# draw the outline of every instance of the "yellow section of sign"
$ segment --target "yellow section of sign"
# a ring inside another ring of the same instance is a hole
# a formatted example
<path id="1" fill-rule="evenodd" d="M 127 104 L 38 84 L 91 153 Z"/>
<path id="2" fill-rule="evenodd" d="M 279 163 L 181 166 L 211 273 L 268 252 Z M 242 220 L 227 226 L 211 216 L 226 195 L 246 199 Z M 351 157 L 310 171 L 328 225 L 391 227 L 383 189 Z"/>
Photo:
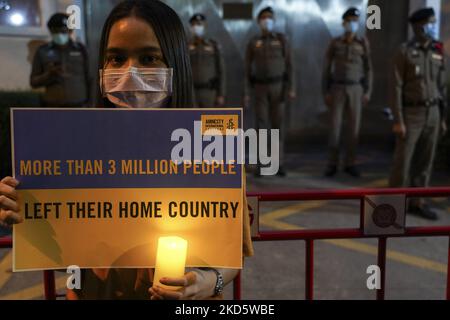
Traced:
<path id="1" fill-rule="evenodd" d="M 237 135 L 238 133 L 237 131 L 239 123 L 239 115 L 201 115 L 202 131 L 202 135 L 215 135 L 219 132 L 223 135 Z"/>
<path id="2" fill-rule="evenodd" d="M 218 188 L 151 188 L 147 189 L 73 189 L 51 190 L 20 190 L 21 204 L 21 213 L 24 218 L 24 223 L 14 226 L 13 262 L 15 271 L 66 268 L 70 265 L 77 265 L 83 268 L 114 267 L 154 267 L 159 236 L 178 236 L 188 240 L 187 266 L 242 268 L 242 205 L 243 195 L 241 189 Z"/>

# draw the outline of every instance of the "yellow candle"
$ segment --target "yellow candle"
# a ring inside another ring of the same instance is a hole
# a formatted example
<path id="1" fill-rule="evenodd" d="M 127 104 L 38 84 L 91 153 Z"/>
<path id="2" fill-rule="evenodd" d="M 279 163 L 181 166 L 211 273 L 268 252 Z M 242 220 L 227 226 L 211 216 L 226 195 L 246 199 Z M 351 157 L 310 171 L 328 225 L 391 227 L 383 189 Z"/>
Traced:
<path id="1" fill-rule="evenodd" d="M 187 251 L 187 241 L 179 237 L 173 236 L 168 237 L 160 237 L 158 241 L 158 245 L 154 278 L 154 286 L 158 285 L 163 288 L 175 290 L 180 287 L 167 286 L 160 283 L 159 280 L 164 277 L 172 277 L 178 278 L 183 276 L 185 272 L 185 268 Z"/>

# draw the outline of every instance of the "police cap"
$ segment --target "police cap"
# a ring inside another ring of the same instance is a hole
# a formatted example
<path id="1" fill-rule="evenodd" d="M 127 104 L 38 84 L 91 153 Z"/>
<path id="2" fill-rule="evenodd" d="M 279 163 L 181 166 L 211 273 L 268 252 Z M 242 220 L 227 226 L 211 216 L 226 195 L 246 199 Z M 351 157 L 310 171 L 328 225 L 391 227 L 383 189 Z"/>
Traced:
<path id="1" fill-rule="evenodd" d="M 206 21 L 206 17 L 202 14 L 201 13 L 197 13 L 195 14 L 190 18 L 189 22 L 192 23 L 195 21 L 201 22 Z"/>
<path id="2" fill-rule="evenodd" d="M 412 23 L 412 24 L 420 22 L 425 21 L 434 16 L 435 16 L 435 12 L 433 8 L 429 7 L 427 8 L 423 8 L 416 11 L 411 14 L 409 18 L 410 23 Z"/>
<path id="3" fill-rule="evenodd" d="M 359 18 L 360 16 L 360 11 L 356 8 L 354 7 L 352 7 L 345 11 L 342 17 L 343 21 L 344 20 L 349 17 L 355 17 Z"/>
<path id="4" fill-rule="evenodd" d="M 67 14 L 63 13 L 56 13 L 55 15 L 54 13 L 48 21 L 47 26 L 50 29 L 59 29 L 64 28 L 68 29 L 68 25 L 67 24 L 69 16 Z"/>
<path id="5" fill-rule="evenodd" d="M 274 11 L 272 7 L 268 6 L 268 7 L 263 8 L 258 14 L 257 18 L 260 19 L 261 15 L 266 12 L 271 13 L 273 15 L 274 15 Z"/>

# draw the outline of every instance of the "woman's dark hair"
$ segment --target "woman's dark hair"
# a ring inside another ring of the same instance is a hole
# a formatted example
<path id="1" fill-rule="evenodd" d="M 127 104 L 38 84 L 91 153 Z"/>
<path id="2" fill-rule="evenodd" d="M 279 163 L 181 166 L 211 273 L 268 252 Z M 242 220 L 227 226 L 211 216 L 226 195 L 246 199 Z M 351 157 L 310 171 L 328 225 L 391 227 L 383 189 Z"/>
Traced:
<path id="1" fill-rule="evenodd" d="M 110 31 L 113 25 L 120 20 L 129 17 L 136 17 L 145 21 L 151 25 L 160 44 L 163 56 L 168 67 L 173 69 L 173 93 L 168 107 L 177 108 L 189 108 L 193 106 L 193 85 L 191 68 L 188 51 L 186 35 L 181 21 L 175 11 L 165 4 L 158 0 L 126 0 L 117 5 L 109 15 L 104 25 L 100 44 L 99 61 L 99 69 L 103 69 L 106 57 L 105 57 Z M 103 97 L 99 97 L 99 106 L 110 107 L 114 105 L 107 99 Z"/>

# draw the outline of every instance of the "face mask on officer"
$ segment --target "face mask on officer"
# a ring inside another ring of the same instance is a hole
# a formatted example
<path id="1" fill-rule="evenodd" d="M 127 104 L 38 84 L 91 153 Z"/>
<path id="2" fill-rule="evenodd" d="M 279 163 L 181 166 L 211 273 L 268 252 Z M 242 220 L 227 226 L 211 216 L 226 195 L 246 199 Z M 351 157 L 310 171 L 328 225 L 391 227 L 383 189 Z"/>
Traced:
<path id="1" fill-rule="evenodd" d="M 346 32 L 352 33 L 356 33 L 358 31 L 359 27 L 359 22 L 357 21 L 348 21 L 344 23 L 344 28 Z"/>
<path id="2" fill-rule="evenodd" d="M 204 25 L 200 25 L 196 24 L 197 25 L 193 25 L 191 29 L 193 34 L 198 37 L 203 37 L 205 32 L 205 28 Z"/>
<path id="3" fill-rule="evenodd" d="M 66 45 L 69 41 L 70 36 L 69 35 L 68 33 L 52 33 L 52 39 L 55 44 L 60 45 Z"/>
<path id="4" fill-rule="evenodd" d="M 263 18 L 265 19 L 261 19 L 259 23 L 262 30 L 270 32 L 273 30 L 274 26 L 274 20 L 271 18 Z"/>
<path id="5" fill-rule="evenodd" d="M 431 23 L 428 23 L 423 26 L 423 30 L 425 34 L 425 35 L 434 40 L 437 40 L 438 38 L 438 28 L 437 23 L 433 22 L 429 22 Z"/>
<path id="6" fill-rule="evenodd" d="M 103 96 L 107 97 L 109 101 L 118 107 L 127 108 L 162 108 L 166 106 L 172 94 L 172 90 L 173 68 L 139 68 L 131 67 L 122 69 L 110 69 L 100 70 L 100 84 Z"/>

